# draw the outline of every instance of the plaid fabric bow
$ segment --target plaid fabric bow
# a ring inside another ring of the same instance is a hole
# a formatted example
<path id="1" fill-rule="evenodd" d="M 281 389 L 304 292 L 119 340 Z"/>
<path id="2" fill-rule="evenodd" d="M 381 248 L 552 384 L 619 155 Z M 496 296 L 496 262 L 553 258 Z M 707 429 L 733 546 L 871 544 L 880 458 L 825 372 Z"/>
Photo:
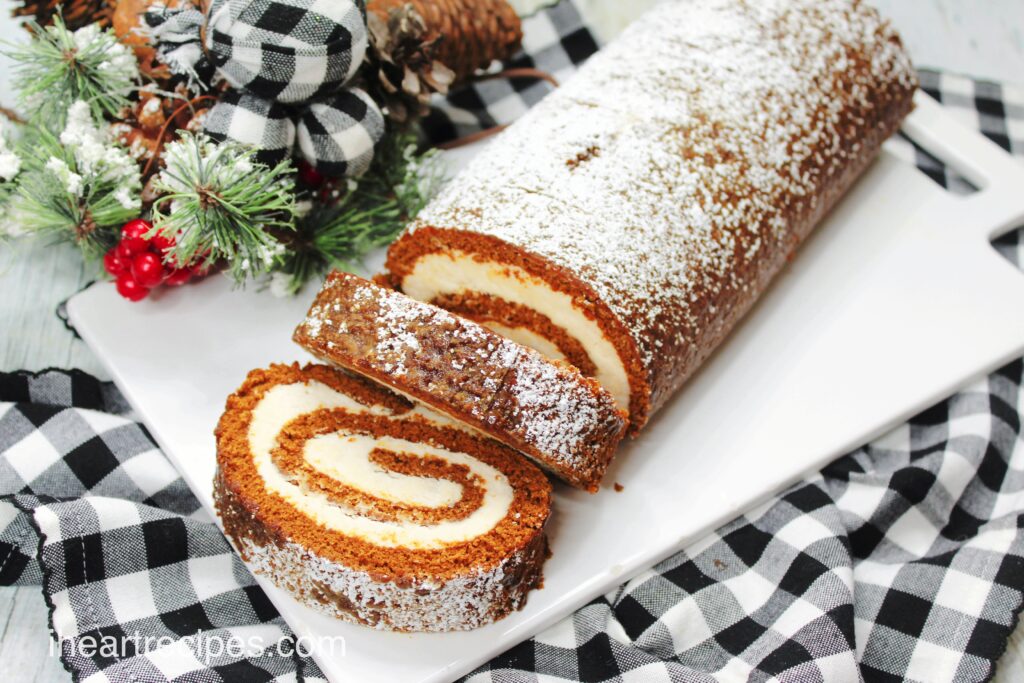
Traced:
<path id="1" fill-rule="evenodd" d="M 257 160 L 272 165 L 290 156 L 297 140 L 304 159 L 319 170 L 332 175 L 360 175 L 372 160 L 374 146 L 384 134 L 384 118 L 378 107 L 363 90 L 343 87 L 362 63 L 368 42 L 363 0 L 214 0 L 206 15 L 193 7 L 150 11 L 145 17 L 160 56 L 177 73 L 204 84 L 216 74 L 231 86 L 208 113 L 203 129 L 213 139 L 239 142 L 258 147 Z"/>
<path id="2" fill-rule="evenodd" d="M 381 111 L 365 91 L 355 88 L 343 90 L 328 98 L 310 103 L 297 110 L 277 102 L 240 91 L 226 91 L 209 111 L 204 121 L 204 131 L 217 141 L 232 140 L 257 147 L 256 159 L 271 166 L 291 155 L 297 138 L 300 153 L 307 162 L 328 175 L 357 176 L 366 171 L 373 157 L 374 147 L 384 134 L 384 119 Z"/>

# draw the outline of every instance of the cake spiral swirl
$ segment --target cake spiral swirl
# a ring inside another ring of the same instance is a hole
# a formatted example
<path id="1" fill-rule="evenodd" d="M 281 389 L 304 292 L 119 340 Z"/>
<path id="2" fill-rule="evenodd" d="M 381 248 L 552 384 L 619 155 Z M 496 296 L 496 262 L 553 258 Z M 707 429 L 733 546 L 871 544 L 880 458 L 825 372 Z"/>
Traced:
<path id="1" fill-rule="evenodd" d="M 379 628 L 434 631 L 472 628 L 497 619 L 522 605 L 528 590 L 538 584 L 546 549 L 544 526 L 549 513 L 550 485 L 538 469 L 502 445 L 467 430 L 376 385 L 325 366 L 277 366 L 251 372 L 240 389 L 230 397 L 217 430 L 218 470 L 215 480 L 215 502 L 226 533 L 252 567 L 306 603 L 329 614 Z"/>

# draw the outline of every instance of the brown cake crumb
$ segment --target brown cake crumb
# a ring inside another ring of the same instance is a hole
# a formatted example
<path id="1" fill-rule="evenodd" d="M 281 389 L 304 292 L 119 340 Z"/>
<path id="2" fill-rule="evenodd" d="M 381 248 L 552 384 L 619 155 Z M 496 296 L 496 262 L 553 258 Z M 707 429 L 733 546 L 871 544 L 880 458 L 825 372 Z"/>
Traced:
<path id="1" fill-rule="evenodd" d="M 548 360 L 535 351 L 511 341 L 474 322 L 347 273 L 336 272 L 329 275 L 305 319 L 296 330 L 294 340 L 317 357 L 383 383 L 525 453 L 543 467 L 574 486 L 595 492 L 625 430 L 626 417 L 605 389 L 567 363 Z"/>
<path id="2" fill-rule="evenodd" d="M 296 363 L 252 371 L 228 401 L 217 429 L 217 472 L 214 483 L 214 499 L 225 533 L 251 567 L 317 610 L 378 628 L 401 630 L 447 630 L 473 628 L 502 617 L 523 605 L 527 592 L 541 583 L 541 568 L 548 549 L 544 529 L 550 510 L 550 484 L 538 469 L 508 447 L 451 424 L 427 419 L 419 411 L 413 415 L 410 402 L 371 382 L 322 365 L 299 367 Z M 321 383 L 377 412 L 358 412 L 337 408 L 320 408 L 289 421 L 279 434 L 271 457 L 283 475 L 307 491 L 326 495 L 331 504 L 372 520 L 410 520 L 425 526 L 465 518 L 480 506 L 482 495 L 489 483 L 468 472 L 465 466 L 431 456 L 421 458 L 377 448 L 370 457 L 386 470 L 447 479 L 462 485 L 462 497 L 448 508 L 426 508 L 380 498 L 346 485 L 311 467 L 302 455 L 304 443 L 325 434 L 388 436 L 471 456 L 503 473 L 514 494 L 505 516 L 482 535 L 437 547 L 386 546 L 330 528 L 292 505 L 263 480 L 248 441 L 253 412 L 268 393 L 281 385 Z"/>

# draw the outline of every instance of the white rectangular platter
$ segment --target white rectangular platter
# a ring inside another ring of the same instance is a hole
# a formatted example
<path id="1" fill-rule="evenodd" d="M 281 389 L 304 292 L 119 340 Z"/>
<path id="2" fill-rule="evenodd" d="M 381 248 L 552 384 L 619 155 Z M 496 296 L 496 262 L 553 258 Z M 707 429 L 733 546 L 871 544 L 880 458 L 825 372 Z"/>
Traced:
<path id="1" fill-rule="evenodd" d="M 442 634 L 398 634 L 374 631 L 320 616 L 261 579 L 261 585 L 298 635 L 344 637 L 345 653 L 317 653 L 317 662 L 332 680 L 363 682 L 443 681 L 453 679 L 544 628 L 790 483 L 953 392 L 960 384 L 1024 353 L 1024 276 L 994 251 L 988 240 L 1024 220 L 1024 168 L 982 137 L 955 124 L 937 103 L 921 95 L 904 132 L 982 189 L 966 198 L 951 196 L 887 148 L 726 343 L 640 437 L 622 448 L 601 492 L 592 496 L 558 486 L 550 532 L 553 556 L 545 566 L 545 588 L 531 594 L 524 610 L 477 631 Z M 226 399 L 251 368 L 306 357 L 289 339 L 314 292 L 282 301 L 265 292 L 235 291 L 220 277 L 136 305 L 120 300 L 110 283 L 97 284 L 70 300 L 70 317 L 204 505 L 210 510 L 214 457 L 213 429 Z M 612 491 L 611 482 L 622 482 L 623 492 Z"/>

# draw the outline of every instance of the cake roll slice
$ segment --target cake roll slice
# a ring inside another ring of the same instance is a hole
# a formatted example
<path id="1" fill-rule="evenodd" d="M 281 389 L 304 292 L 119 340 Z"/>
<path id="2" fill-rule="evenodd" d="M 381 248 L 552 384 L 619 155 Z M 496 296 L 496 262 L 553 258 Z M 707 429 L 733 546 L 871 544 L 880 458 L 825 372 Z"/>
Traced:
<path id="1" fill-rule="evenodd" d="M 694 0 L 661 2 L 583 66 L 576 75 L 500 134 L 428 205 L 389 250 L 386 265 L 390 281 L 408 295 L 474 319 L 553 358 L 564 358 L 600 382 L 630 414 L 632 430 L 639 429 L 699 367 L 762 293 L 800 243 L 859 176 L 911 108 L 916 84 L 914 70 L 896 32 L 868 4 L 853 0 Z"/>
<path id="2" fill-rule="evenodd" d="M 408 631 L 445 631 L 475 628 L 501 618 L 524 605 L 528 591 L 540 585 L 547 548 L 544 528 L 550 512 L 550 485 L 543 473 L 512 449 L 462 427 L 379 386 L 326 366 L 277 365 L 250 373 L 242 385 L 229 399 L 216 431 L 218 457 L 213 498 L 225 533 L 249 566 L 304 603 L 328 615 L 380 629 Z"/>
<path id="3" fill-rule="evenodd" d="M 316 357 L 378 381 L 524 453 L 547 470 L 575 487 L 596 492 L 626 427 L 626 415 L 597 381 L 586 377 L 568 363 L 548 360 L 535 350 L 511 341 L 472 321 L 348 273 L 334 272 L 328 276 L 305 318 L 296 330 L 293 339 Z"/>

